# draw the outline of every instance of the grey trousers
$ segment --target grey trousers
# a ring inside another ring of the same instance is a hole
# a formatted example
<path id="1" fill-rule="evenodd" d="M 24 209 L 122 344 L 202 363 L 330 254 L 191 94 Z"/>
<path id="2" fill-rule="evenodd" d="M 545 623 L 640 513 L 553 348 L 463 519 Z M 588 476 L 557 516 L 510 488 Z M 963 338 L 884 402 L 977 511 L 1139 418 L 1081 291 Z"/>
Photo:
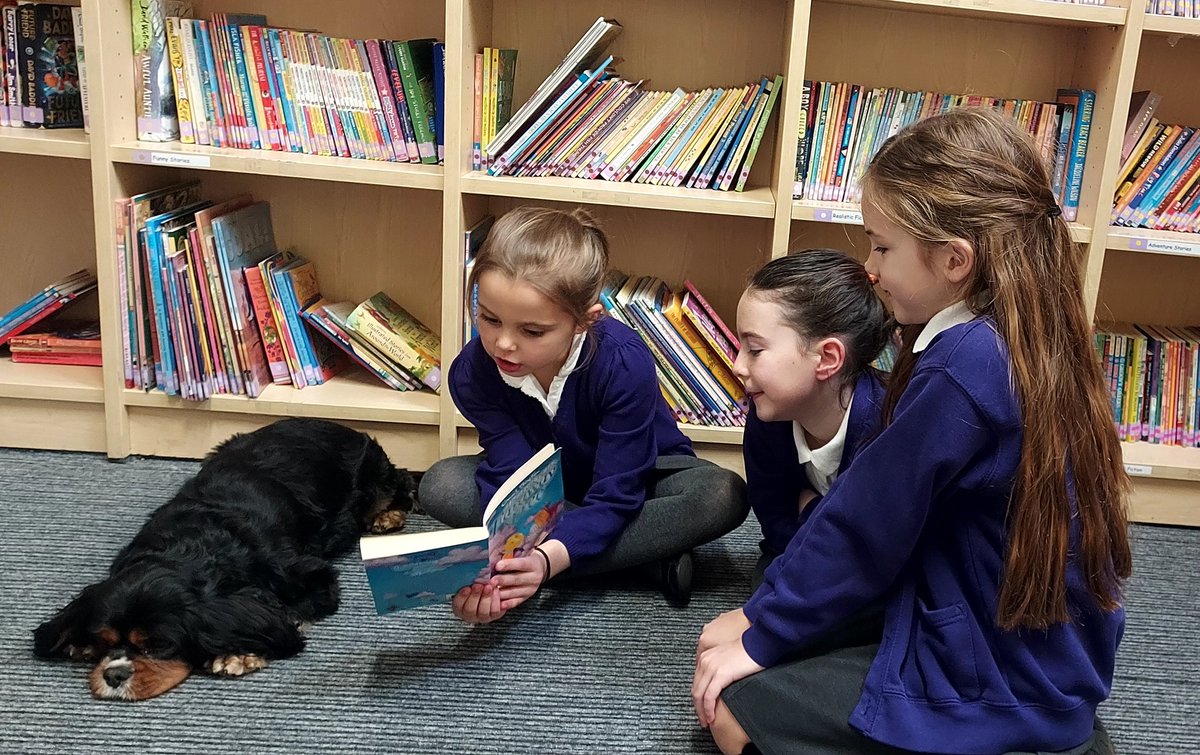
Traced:
<path id="1" fill-rule="evenodd" d="M 568 573 L 580 576 L 614 571 L 668 558 L 724 535 L 741 524 L 748 514 L 744 481 L 736 474 L 703 460 L 683 455 L 660 457 L 651 475 L 646 500 L 642 509 L 605 553 L 570 569 Z M 481 518 L 480 496 L 474 473 L 484 457 L 480 455 L 447 458 L 436 463 L 422 476 L 418 496 L 420 508 L 443 523 L 453 527 L 479 526 Z M 575 504 L 567 502 L 568 511 Z"/>

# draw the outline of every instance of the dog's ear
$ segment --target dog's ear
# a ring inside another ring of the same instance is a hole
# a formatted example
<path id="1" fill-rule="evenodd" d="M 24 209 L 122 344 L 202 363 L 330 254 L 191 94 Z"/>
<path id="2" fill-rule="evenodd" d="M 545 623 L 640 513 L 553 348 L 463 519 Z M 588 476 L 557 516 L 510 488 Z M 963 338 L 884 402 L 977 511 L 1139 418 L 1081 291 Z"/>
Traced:
<path id="1" fill-rule="evenodd" d="M 69 657 L 87 658 L 89 651 L 93 651 L 94 638 L 90 635 L 95 603 L 95 585 L 87 588 L 52 618 L 42 624 L 34 630 L 34 652 L 36 656 L 44 658 Z"/>
<path id="2" fill-rule="evenodd" d="M 284 606 L 270 594 L 254 588 L 245 588 L 229 595 L 214 596 L 199 602 L 189 608 L 184 624 L 195 662 L 199 664 L 218 656 L 229 654 L 253 654 L 272 659 L 286 658 L 299 653 L 304 647 L 304 638 L 300 633 L 296 622 Z"/>

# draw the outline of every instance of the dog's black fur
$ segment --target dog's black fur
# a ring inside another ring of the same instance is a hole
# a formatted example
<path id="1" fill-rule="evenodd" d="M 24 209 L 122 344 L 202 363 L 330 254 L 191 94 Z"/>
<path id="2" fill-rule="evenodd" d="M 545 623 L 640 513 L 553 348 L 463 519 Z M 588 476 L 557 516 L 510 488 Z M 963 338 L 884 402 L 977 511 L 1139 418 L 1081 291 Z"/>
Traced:
<path id="1" fill-rule="evenodd" d="M 174 687 L 196 668 L 235 676 L 300 652 L 306 644 L 300 626 L 332 614 L 338 607 L 337 573 L 327 560 L 350 549 L 364 531 L 398 529 L 415 496 L 414 476 L 393 466 L 380 446 L 371 437 L 330 421 L 287 418 L 249 434 L 235 436 L 218 446 L 170 501 L 152 513 L 134 540 L 118 553 L 105 580 L 92 585 L 34 632 L 34 652 L 39 656 L 100 661 L 91 676 L 92 692 L 101 698 L 146 699 Z"/>

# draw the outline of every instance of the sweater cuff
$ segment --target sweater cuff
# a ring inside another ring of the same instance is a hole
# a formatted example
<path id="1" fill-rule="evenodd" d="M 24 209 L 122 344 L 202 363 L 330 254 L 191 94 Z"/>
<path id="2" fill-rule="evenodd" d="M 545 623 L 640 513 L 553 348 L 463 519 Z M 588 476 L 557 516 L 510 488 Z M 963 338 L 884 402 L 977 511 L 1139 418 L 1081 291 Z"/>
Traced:
<path id="1" fill-rule="evenodd" d="M 769 632 L 756 621 L 750 614 L 749 605 L 747 605 L 746 616 L 751 622 L 751 627 L 744 631 L 741 638 L 743 647 L 753 661 L 764 668 L 768 668 L 774 665 L 790 651 L 790 646 L 787 642 Z"/>

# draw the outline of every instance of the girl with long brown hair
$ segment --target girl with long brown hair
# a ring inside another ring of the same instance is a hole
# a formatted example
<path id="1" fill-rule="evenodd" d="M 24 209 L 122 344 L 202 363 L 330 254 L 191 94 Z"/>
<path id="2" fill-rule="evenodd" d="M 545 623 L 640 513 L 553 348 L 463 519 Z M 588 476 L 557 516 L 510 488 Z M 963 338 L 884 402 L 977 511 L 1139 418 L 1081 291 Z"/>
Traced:
<path id="1" fill-rule="evenodd" d="M 886 142 L 864 176 L 863 217 L 873 247 L 867 265 L 906 336 L 883 403 L 883 430 L 858 454 L 772 568 L 740 618 L 726 614 L 704 629 L 692 693 L 698 716 L 725 752 L 1000 753 L 1019 751 L 1090 753 L 1110 751 L 1094 710 L 1110 691 L 1115 655 L 1124 625 L 1119 592 L 1131 569 L 1126 517 L 1127 482 L 1083 298 L 1082 260 L 1053 197 L 1046 165 L 1028 137 L 1008 119 L 992 111 L 963 108 L 917 123 Z M 882 609 L 873 643 L 850 643 L 873 608 Z"/>

